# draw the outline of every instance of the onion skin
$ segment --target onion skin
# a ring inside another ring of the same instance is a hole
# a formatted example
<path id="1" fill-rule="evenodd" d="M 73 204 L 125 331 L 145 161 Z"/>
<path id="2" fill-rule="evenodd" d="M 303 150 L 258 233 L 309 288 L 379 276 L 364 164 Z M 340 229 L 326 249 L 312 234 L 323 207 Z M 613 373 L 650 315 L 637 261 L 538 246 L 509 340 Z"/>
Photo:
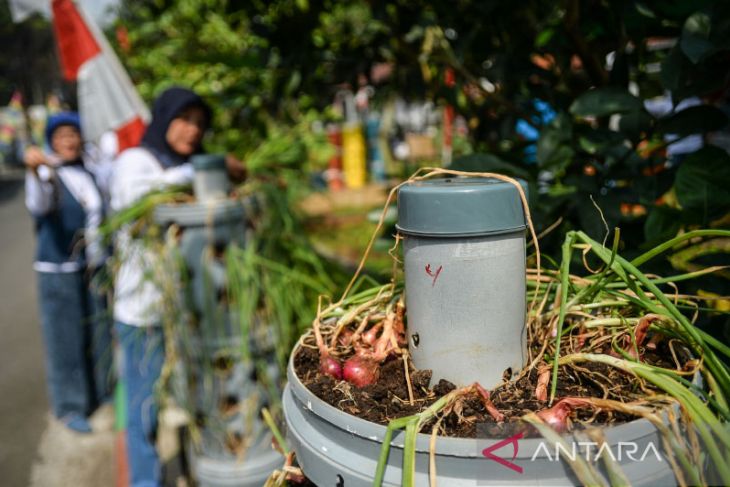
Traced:
<path id="1" fill-rule="evenodd" d="M 505 418 L 503 414 L 498 410 L 491 400 L 489 392 L 478 383 L 476 381 L 473 385 L 477 392 L 485 408 L 492 418 L 497 422 L 503 422 Z"/>
<path id="2" fill-rule="evenodd" d="M 372 346 L 376 342 L 377 338 L 377 334 L 380 330 L 381 327 L 380 324 L 377 324 L 372 327 L 362 334 L 362 341 L 366 344 Z"/>
<path id="3" fill-rule="evenodd" d="M 539 372 L 535 394 L 536 399 L 540 401 L 547 401 L 547 387 L 549 383 L 550 379 L 550 371 L 549 367 L 543 367 L 539 369 Z"/>
<path id="4" fill-rule="evenodd" d="M 328 355 L 320 355 L 320 363 L 319 372 L 325 375 L 328 375 L 338 380 L 341 380 L 343 376 L 343 370 L 342 366 L 340 362 Z"/>
<path id="5" fill-rule="evenodd" d="M 351 344 L 354 333 L 353 329 L 345 328 L 339 335 L 337 338 L 339 344 L 345 347 Z"/>
<path id="6" fill-rule="evenodd" d="M 359 388 L 374 384 L 379 379 L 380 364 L 373 359 L 362 355 L 354 355 L 347 360 L 343 367 L 343 378 L 355 386 Z"/>
<path id="7" fill-rule="evenodd" d="M 582 398 L 568 397 L 560 400 L 552 407 L 537 412 L 537 416 L 559 433 L 564 432 L 567 428 L 567 419 L 575 407 L 592 406 L 592 403 L 588 400 Z"/>

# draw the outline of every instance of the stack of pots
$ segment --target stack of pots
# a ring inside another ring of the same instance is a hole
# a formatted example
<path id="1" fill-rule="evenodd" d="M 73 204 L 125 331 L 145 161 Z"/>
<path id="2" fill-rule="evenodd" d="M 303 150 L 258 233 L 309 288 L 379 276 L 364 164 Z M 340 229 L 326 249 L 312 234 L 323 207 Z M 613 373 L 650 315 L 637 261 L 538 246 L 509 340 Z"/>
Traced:
<path id="1" fill-rule="evenodd" d="M 180 229 L 179 250 L 187 272 L 182 297 L 195 319 L 189 326 L 181 326 L 176 347 L 180 354 L 173 383 L 177 401 L 194 414 L 201 440 L 190 449 L 190 461 L 194 476 L 201 487 L 246 486 L 260 486 L 273 470 L 281 466 L 283 458 L 271 448 L 271 434 L 260 418 L 260 409 L 267 404 L 267 390 L 258 380 L 253 364 L 241 358 L 241 336 L 237 318 L 225 302 L 227 273 L 222 256 L 230 245 L 242 247 L 245 243 L 246 230 L 244 205 L 240 201 L 227 198 L 228 186 L 224 157 L 216 155 L 193 156 L 192 163 L 195 170 L 194 188 L 196 202 L 187 204 L 163 205 L 156 208 L 154 218 L 162 226 L 176 225 Z M 250 344 L 254 354 L 273 355 L 267 349 L 270 345 L 265 338 Z M 232 442 L 243 445 L 244 455 L 240 458 L 231 449 Z M 275 374 L 273 365 L 268 373 Z"/>
<path id="2" fill-rule="evenodd" d="M 525 217 L 518 189 L 513 184 L 492 179 L 456 178 L 412 182 L 399 189 L 397 229 L 404 238 L 405 287 L 410 354 L 417 369 L 432 369 L 435 381 L 444 378 L 461 387 L 476 381 L 491 389 L 505 378 L 513 378 L 526 364 Z M 318 486 L 372 486 L 386 427 L 345 413 L 318 398 L 305 387 L 294 371 L 295 349 L 288 370 L 288 384 L 282 396 L 289 442 L 305 475 Z M 557 455 L 555 445 L 541 438 L 520 438 L 506 434 L 499 438 L 437 438 L 434 455 L 438 486 L 504 485 L 580 485 L 564 456 Z M 643 419 L 604 429 L 605 439 L 633 485 L 669 485 L 677 483 L 664 455 L 660 435 L 652 424 Z M 404 432 L 393 435 L 383 485 L 397 486 L 401 484 Z M 415 485 L 429 485 L 430 434 L 417 435 Z M 640 462 L 620 451 L 624 444 L 640 456 L 649 451 Z M 578 440 L 565 436 L 569 446 Z"/>

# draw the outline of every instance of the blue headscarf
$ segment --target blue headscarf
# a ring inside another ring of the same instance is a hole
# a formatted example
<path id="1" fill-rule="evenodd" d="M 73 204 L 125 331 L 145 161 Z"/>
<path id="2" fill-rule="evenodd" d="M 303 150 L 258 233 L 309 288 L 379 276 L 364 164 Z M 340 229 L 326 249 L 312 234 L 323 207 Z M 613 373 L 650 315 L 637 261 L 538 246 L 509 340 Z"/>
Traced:
<path id="1" fill-rule="evenodd" d="M 165 168 L 179 165 L 187 161 L 189 156 L 184 156 L 177 153 L 167 143 L 166 136 L 170 123 L 186 109 L 193 107 L 199 107 L 204 111 L 206 118 L 206 126 L 210 125 L 212 113 L 210 108 L 199 95 L 188 89 L 180 87 L 173 87 L 164 91 L 156 100 L 153 107 L 152 119 L 141 141 L 141 146 L 151 151 Z M 203 148 L 199 147 L 196 153 L 203 153 Z"/>
<path id="2" fill-rule="evenodd" d="M 79 115 L 75 112 L 60 112 L 49 117 L 46 124 L 45 133 L 45 141 L 48 147 L 51 148 L 51 140 L 54 132 L 61 126 L 73 126 L 81 135 L 81 127 Z"/>

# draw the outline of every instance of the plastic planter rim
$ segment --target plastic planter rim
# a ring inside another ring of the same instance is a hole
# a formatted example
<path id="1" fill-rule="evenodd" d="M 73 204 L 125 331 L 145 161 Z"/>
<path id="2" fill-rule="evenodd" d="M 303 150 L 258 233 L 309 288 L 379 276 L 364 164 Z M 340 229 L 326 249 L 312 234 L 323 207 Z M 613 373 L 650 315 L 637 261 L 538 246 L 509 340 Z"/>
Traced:
<path id="1" fill-rule="evenodd" d="M 349 414 L 332 406 L 316 396 L 300 381 L 294 369 L 294 359 L 300 348 L 299 342 L 291 355 L 287 371 L 288 384 L 296 399 L 315 415 L 343 430 L 367 441 L 382 443 L 386 431 L 386 427 Z M 622 424 L 603 428 L 606 442 L 610 444 L 657 433 L 656 427 L 647 419 L 641 418 Z M 436 449 L 439 455 L 465 457 L 480 457 L 479 452 L 474 443 L 498 440 L 500 438 L 459 438 L 439 436 Z M 519 452 L 516 459 L 531 459 L 544 441 L 543 437 L 521 439 Z M 416 452 L 430 453 L 430 434 L 418 433 L 416 444 Z M 398 448 L 403 448 L 405 435 L 403 431 L 395 431 L 392 437 L 391 445 Z"/>

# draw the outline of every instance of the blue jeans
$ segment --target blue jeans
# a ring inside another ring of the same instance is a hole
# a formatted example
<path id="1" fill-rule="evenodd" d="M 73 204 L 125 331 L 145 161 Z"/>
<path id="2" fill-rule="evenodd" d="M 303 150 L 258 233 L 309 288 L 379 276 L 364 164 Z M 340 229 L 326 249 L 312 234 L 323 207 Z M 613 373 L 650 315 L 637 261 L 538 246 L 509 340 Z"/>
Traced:
<path id="1" fill-rule="evenodd" d="M 91 292 L 84 274 L 80 271 L 69 273 L 37 273 L 41 323 L 46 352 L 46 369 L 52 409 L 56 417 L 87 416 L 101 403 L 109 399 L 111 390 L 111 336 L 110 321 L 106 319 L 106 301 L 96 293 Z"/>
<path id="2" fill-rule="evenodd" d="M 87 303 L 89 317 L 86 321 L 93 325 L 89 328 L 89 335 L 86 340 L 90 345 L 91 358 L 93 366 L 92 379 L 94 399 L 93 409 L 100 405 L 112 401 L 115 382 L 114 363 L 114 352 L 112 336 L 113 321 L 109 304 L 107 292 L 102 289 L 103 282 L 97 282 L 98 277 L 100 281 L 111 278 L 101 276 L 100 271 L 96 271 L 88 284 Z"/>
<path id="3" fill-rule="evenodd" d="M 161 485 L 161 469 L 155 445 L 157 422 L 158 406 L 154 388 L 160 375 L 164 359 L 164 340 L 162 326 L 136 327 L 116 321 L 115 330 L 122 353 L 121 375 L 126 385 L 126 399 L 127 421 L 126 427 L 127 443 L 127 452 L 130 470 L 130 482 L 132 487 L 157 487 Z"/>

